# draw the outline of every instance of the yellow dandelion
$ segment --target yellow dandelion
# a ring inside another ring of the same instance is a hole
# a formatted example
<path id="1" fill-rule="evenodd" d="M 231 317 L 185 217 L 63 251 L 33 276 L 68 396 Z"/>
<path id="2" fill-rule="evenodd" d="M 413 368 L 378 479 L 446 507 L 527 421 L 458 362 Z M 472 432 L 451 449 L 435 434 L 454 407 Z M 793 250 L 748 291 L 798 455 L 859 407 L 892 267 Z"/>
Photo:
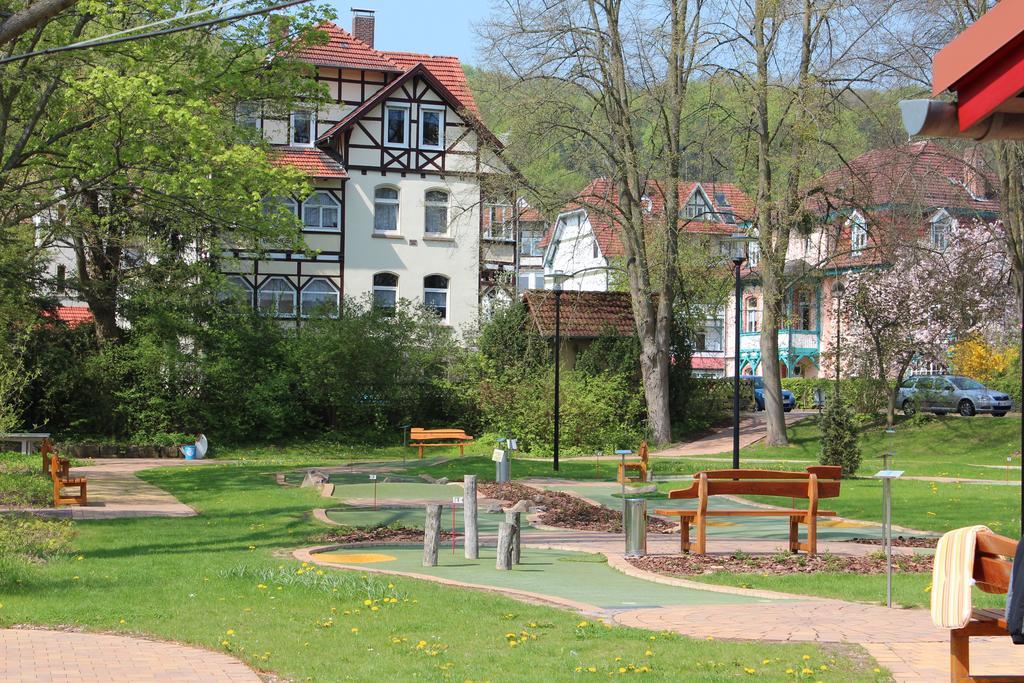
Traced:
<path id="1" fill-rule="evenodd" d="M 122 619 L 119 620 L 120 625 L 121 624 L 126 624 L 126 620 L 122 618 Z"/>
<path id="2" fill-rule="evenodd" d="M 371 606 L 373 603 L 373 601 L 369 599 L 367 599 L 363 601 L 363 605 L 366 606 Z"/>
<path id="3" fill-rule="evenodd" d="M 811 659 L 811 656 L 806 654 L 802 656 L 803 661 L 807 661 Z"/>
<path id="4" fill-rule="evenodd" d="M 653 655 L 653 651 L 649 649 L 647 649 L 644 654 L 648 657 Z"/>
<path id="5" fill-rule="evenodd" d="M 628 670 L 624 667 L 619 667 L 618 671 L 620 672 L 618 673 L 624 673 Z"/>
<path id="6" fill-rule="evenodd" d="M 357 627 L 354 627 L 350 629 L 351 633 L 356 634 L 358 634 L 359 630 Z"/>
<path id="7" fill-rule="evenodd" d="M 752 674 L 756 673 L 756 669 L 748 667 L 745 667 L 744 670 L 747 674 Z"/>
<path id="8" fill-rule="evenodd" d="M 236 632 L 232 629 L 228 629 L 225 633 L 229 636 L 233 636 L 235 633 Z"/>
<path id="9" fill-rule="evenodd" d="M 578 629 L 579 628 L 584 628 L 588 626 L 589 626 L 589 622 L 586 621 L 582 621 L 577 624 Z"/>

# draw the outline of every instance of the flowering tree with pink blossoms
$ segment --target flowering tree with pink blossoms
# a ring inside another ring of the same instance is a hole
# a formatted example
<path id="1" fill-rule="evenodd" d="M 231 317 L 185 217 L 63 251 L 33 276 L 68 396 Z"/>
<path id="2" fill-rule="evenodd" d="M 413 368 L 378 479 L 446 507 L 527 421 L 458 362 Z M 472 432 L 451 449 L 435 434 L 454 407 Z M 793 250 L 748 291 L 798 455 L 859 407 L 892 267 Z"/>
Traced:
<path id="1" fill-rule="evenodd" d="M 887 423 L 893 424 L 899 388 L 912 364 L 932 362 L 946 364 L 951 344 L 971 334 L 983 332 L 1012 318 L 1015 298 L 1009 283 L 1009 262 L 1005 255 L 1002 225 L 965 221 L 951 226 L 946 247 L 940 250 L 928 243 L 896 239 L 876 245 L 882 264 L 853 273 L 848 278 L 843 314 L 843 364 L 852 375 L 872 377 L 885 383 L 889 393 Z"/>

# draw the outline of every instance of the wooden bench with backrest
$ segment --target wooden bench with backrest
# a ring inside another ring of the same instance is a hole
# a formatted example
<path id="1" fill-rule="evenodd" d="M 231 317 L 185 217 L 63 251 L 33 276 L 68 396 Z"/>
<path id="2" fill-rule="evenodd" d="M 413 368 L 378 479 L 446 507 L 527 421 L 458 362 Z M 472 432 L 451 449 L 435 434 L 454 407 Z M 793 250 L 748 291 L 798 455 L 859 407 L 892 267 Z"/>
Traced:
<path id="1" fill-rule="evenodd" d="M 44 439 L 40 446 L 40 452 L 42 463 L 42 473 L 45 475 L 49 475 L 50 471 L 50 463 L 51 455 L 56 452 L 49 439 Z"/>
<path id="2" fill-rule="evenodd" d="M 412 427 L 410 434 L 411 441 L 409 445 L 418 449 L 418 458 L 423 460 L 425 447 L 459 447 L 460 455 L 464 455 L 464 448 L 465 442 L 474 440 L 461 429 L 428 429 Z"/>
<path id="3" fill-rule="evenodd" d="M 636 461 L 620 462 L 618 468 L 617 481 L 620 483 L 628 483 L 636 481 L 644 482 L 648 481 L 649 461 L 648 447 L 646 441 L 642 441 L 638 453 L 640 459 Z M 638 471 L 638 477 L 631 477 L 627 474 L 633 470 Z"/>
<path id="4" fill-rule="evenodd" d="M 50 457 L 49 473 L 53 483 L 54 490 L 53 495 L 55 508 L 65 504 L 87 505 L 87 479 L 83 477 L 71 477 L 69 461 L 59 457 L 56 453 L 52 453 Z M 78 488 L 78 495 L 65 495 L 63 488 Z"/>
<path id="5" fill-rule="evenodd" d="M 695 481 L 689 488 L 669 491 L 669 499 L 697 499 L 697 508 L 690 510 L 668 509 L 655 509 L 656 514 L 680 518 L 681 546 L 682 553 L 691 549 L 689 529 L 691 522 L 696 526 L 697 536 L 693 550 L 700 555 L 706 553 L 706 526 L 708 517 L 764 516 L 773 517 L 788 517 L 790 522 L 789 549 L 793 553 L 804 550 L 813 556 L 817 550 L 817 517 L 835 517 L 837 512 L 818 509 L 819 499 L 839 497 L 841 466 L 811 466 L 804 472 L 734 469 L 699 472 L 694 475 Z M 715 495 L 763 495 L 808 500 L 807 508 L 709 509 L 709 498 Z M 807 542 L 799 542 L 799 526 L 802 522 L 807 526 Z"/>
<path id="6" fill-rule="evenodd" d="M 969 621 L 963 628 L 950 630 L 950 680 L 954 683 L 974 681 L 1003 681 L 1024 682 L 1024 675 L 1006 676 L 971 676 L 969 660 L 970 638 L 977 636 L 1009 636 L 1004 610 L 988 609 L 974 609 Z M 1017 546 L 1017 541 L 991 532 L 982 532 L 977 535 L 976 542 L 973 575 L 976 586 L 984 592 L 996 594 L 1007 594 L 1012 570 L 1012 562 Z"/>

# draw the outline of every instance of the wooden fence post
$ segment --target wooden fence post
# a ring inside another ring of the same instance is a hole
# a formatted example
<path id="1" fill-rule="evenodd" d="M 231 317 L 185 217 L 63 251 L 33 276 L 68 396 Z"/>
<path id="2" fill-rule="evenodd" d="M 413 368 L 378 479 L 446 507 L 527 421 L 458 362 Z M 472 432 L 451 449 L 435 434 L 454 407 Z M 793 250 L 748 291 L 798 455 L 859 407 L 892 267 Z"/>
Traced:
<path id="1" fill-rule="evenodd" d="M 496 569 L 501 570 L 510 570 L 512 566 L 512 547 L 513 525 L 507 522 L 499 522 L 498 543 L 496 557 Z"/>
<path id="2" fill-rule="evenodd" d="M 423 566 L 430 567 L 437 566 L 440 535 L 440 522 L 442 507 L 440 504 L 428 504 L 426 507 L 426 516 L 424 540 Z"/>
<path id="3" fill-rule="evenodd" d="M 505 521 L 513 526 L 512 532 L 513 536 L 511 546 L 511 560 L 512 564 L 520 564 L 520 559 L 521 549 L 520 545 L 521 539 L 521 524 L 520 513 L 508 509 L 505 513 Z"/>

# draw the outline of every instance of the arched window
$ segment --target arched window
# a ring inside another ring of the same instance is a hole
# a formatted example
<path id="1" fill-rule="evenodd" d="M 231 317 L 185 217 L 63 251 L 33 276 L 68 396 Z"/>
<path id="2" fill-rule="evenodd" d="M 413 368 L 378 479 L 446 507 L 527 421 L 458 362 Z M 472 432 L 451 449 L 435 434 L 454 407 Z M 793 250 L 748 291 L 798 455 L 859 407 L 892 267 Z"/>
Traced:
<path id="1" fill-rule="evenodd" d="M 373 276 L 373 294 L 374 306 L 381 309 L 393 309 L 397 306 L 398 292 L 398 276 L 392 273 L 378 273 Z"/>
<path id="2" fill-rule="evenodd" d="M 231 275 L 226 278 L 225 286 L 218 298 L 222 301 L 233 301 L 241 305 L 251 307 L 253 298 L 253 290 L 252 286 L 247 279 L 239 275 Z"/>
<path id="3" fill-rule="evenodd" d="M 286 211 L 293 216 L 298 215 L 298 202 L 294 199 L 290 197 L 268 197 L 263 200 L 264 213 L 269 214 L 274 211 Z"/>
<path id="4" fill-rule="evenodd" d="M 746 315 L 745 332 L 760 332 L 760 311 L 758 305 L 758 301 L 756 297 L 749 297 L 746 301 L 745 311 Z"/>
<path id="5" fill-rule="evenodd" d="M 855 212 L 849 221 L 851 238 L 851 256 L 859 256 L 868 244 L 868 232 L 864 218 L 858 213 Z"/>
<path id="6" fill-rule="evenodd" d="M 296 289 L 283 277 L 272 277 L 267 279 L 259 289 L 257 300 L 259 311 L 278 317 L 290 318 L 295 316 L 296 306 Z"/>
<path id="7" fill-rule="evenodd" d="M 375 190 L 374 207 L 374 232 L 383 233 L 398 232 L 399 194 L 398 190 L 390 187 L 380 187 Z"/>
<path id="8" fill-rule="evenodd" d="M 301 308 L 301 316 L 306 317 L 313 315 L 323 315 L 337 318 L 339 309 L 339 291 L 331 282 L 323 278 L 316 278 L 307 282 L 303 288 L 300 296 Z"/>
<path id="9" fill-rule="evenodd" d="M 793 297 L 793 308 L 792 312 L 793 320 L 792 324 L 794 329 L 803 330 L 810 330 L 814 329 L 813 308 L 814 295 L 812 291 L 805 289 L 799 289 L 794 292 Z"/>
<path id="10" fill-rule="evenodd" d="M 340 205 L 329 193 L 318 190 L 303 202 L 303 223 L 306 230 L 330 231 L 334 232 L 340 230 Z"/>
<path id="11" fill-rule="evenodd" d="M 441 275 L 432 275 L 424 278 L 424 289 L 423 302 L 426 307 L 436 312 L 443 321 L 447 322 L 448 318 L 448 300 L 449 278 Z"/>
<path id="12" fill-rule="evenodd" d="M 425 193 L 425 233 L 428 235 L 442 235 L 448 233 L 448 193 L 440 190 L 432 190 Z"/>

